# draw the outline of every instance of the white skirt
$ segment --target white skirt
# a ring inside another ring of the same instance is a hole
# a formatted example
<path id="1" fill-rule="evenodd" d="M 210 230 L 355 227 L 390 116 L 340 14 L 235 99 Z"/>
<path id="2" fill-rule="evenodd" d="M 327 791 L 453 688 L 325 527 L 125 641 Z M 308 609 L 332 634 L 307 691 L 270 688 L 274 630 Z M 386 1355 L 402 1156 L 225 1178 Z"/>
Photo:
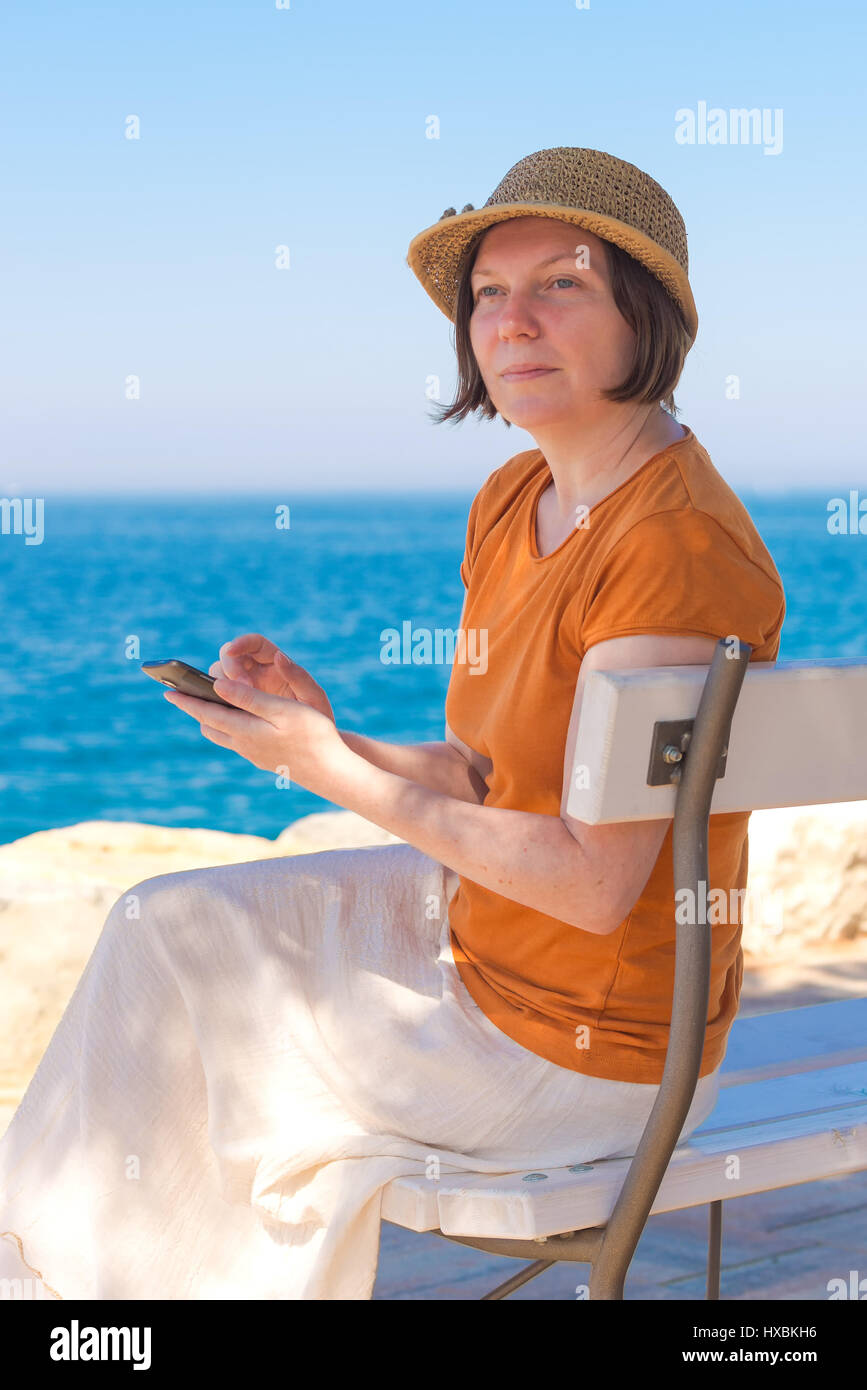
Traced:
<path id="1" fill-rule="evenodd" d="M 541 1058 L 510 1039 L 487 1019 L 464 987 L 451 954 L 446 907 L 458 881 L 454 872 L 405 843 L 277 858 L 162 875 L 132 886 L 113 906 L 66 1011 L 0 1144 L 0 1278 L 21 1280 L 19 1297 L 73 1299 L 370 1299 L 376 1277 L 382 1188 L 395 1176 L 428 1173 L 434 1155 L 442 1172 L 498 1172 L 559 1166 L 634 1153 L 659 1087 L 587 1077 Z M 710 1114 L 719 1092 L 719 1069 L 699 1081 L 680 1143 Z"/>

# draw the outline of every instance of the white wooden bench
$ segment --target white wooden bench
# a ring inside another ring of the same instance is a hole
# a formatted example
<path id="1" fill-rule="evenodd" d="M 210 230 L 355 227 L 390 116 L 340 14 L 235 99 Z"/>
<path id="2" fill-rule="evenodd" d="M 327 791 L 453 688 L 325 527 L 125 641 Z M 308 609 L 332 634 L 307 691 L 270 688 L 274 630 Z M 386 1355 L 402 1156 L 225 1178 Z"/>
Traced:
<path id="1" fill-rule="evenodd" d="M 380 1218 L 414 1231 L 429 1231 L 478 1249 L 533 1261 L 483 1298 L 500 1299 L 554 1263 L 565 1260 L 591 1262 L 590 1299 L 622 1299 L 625 1276 L 649 1214 L 710 1203 L 707 1298 L 719 1298 L 722 1202 L 731 1198 L 867 1169 L 867 999 L 850 999 L 734 1020 L 721 1071 L 721 1092 L 713 1112 L 683 1146 L 675 1147 L 696 1089 L 707 1017 L 711 931 L 706 912 L 708 814 L 867 799 L 867 664 L 848 660 L 749 663 L 750 646 L 721 638 L 712 665 L 593 673 L 587 682 L 574 749 L 567 813 L 592 824 L 673 816 L 674 888 L 691 887 L 699 906 L 697 923 L 676 925 L 676 960 L 671 1029 L 661 1089 L 634 1157 L 492 1176 L 468 1173 L 395 1178 L 384 1188 Z"/>

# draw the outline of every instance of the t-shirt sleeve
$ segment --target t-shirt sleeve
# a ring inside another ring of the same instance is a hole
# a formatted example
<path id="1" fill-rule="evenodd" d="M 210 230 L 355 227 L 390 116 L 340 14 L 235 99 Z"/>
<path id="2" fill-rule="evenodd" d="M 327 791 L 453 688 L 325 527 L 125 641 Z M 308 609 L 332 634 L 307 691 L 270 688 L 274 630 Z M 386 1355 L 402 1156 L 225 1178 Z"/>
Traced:
<path id="1" fill-rule="evenodd" d="M 470 576 L 477 552 L 482 539 L 482 532 L 480 526 L 480 515 L 482 494 L 484 490 L 484 484 L 475 497 L 470 508 L 467 527 L 464 557 L 460 566 L 460 575 L 465 588 L 469 587 Z"/>
<path id="2" fill-rule="evenodd" d="M 650 515 L 633 526 L 610 550 L 597 570 L 579 630 L 581 648 L 585 651 L 597 642 L 623 636 L 655 633 L 706 636 L 720 638 L 735 635 L 756 649 L 778 636 L 786 606 L 780 580 L 749 557 L 724 527 L 710 514 L 689 508 Z"/>

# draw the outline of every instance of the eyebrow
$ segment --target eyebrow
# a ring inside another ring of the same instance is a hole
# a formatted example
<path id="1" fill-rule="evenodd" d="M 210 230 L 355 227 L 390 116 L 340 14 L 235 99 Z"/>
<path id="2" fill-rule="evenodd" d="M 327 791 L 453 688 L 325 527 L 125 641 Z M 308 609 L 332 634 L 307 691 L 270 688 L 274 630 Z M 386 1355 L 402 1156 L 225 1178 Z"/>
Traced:
<path id="1" fill-rule="evenodd" d="M 555 253 L 555 254 L 539 262 L 536 268 L 539 269 L 547 266 L 553 264 L 568 260 L 574 265 L 575 258 L 572 253 Z M 477 275 L 487 275 L 497 273 L 493 269 L 483 266 L 474 268 L 471 276 L 471 280 Z"/>

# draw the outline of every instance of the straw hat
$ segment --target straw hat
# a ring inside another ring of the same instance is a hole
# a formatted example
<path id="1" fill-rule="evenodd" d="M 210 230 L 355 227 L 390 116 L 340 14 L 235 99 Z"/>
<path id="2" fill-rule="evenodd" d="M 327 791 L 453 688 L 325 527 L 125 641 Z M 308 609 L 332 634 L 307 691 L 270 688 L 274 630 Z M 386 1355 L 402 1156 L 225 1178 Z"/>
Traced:
<path id="1" fill-rule="evenodd" d="M 630 163 L 603 152 L 585 148 L 557 147 L 535 152 L 513 165 L 480 210 L 467 203 L 458 215 L 452 206 L 444 211 L 437 223 L 412 238 L 406 261 L 437 306 L 454 322 L 457 291 L 462 262 L 484 230 L 497 222 L 528 215 L 551 217 L 579 226 L 616 245 L 638 260 L 661 282 L 680 309 L 691 340 L 695 339 L 699 320 L 688 279 L 687 237 L 683 219 L 672 199 L 654 179 Z"/>

